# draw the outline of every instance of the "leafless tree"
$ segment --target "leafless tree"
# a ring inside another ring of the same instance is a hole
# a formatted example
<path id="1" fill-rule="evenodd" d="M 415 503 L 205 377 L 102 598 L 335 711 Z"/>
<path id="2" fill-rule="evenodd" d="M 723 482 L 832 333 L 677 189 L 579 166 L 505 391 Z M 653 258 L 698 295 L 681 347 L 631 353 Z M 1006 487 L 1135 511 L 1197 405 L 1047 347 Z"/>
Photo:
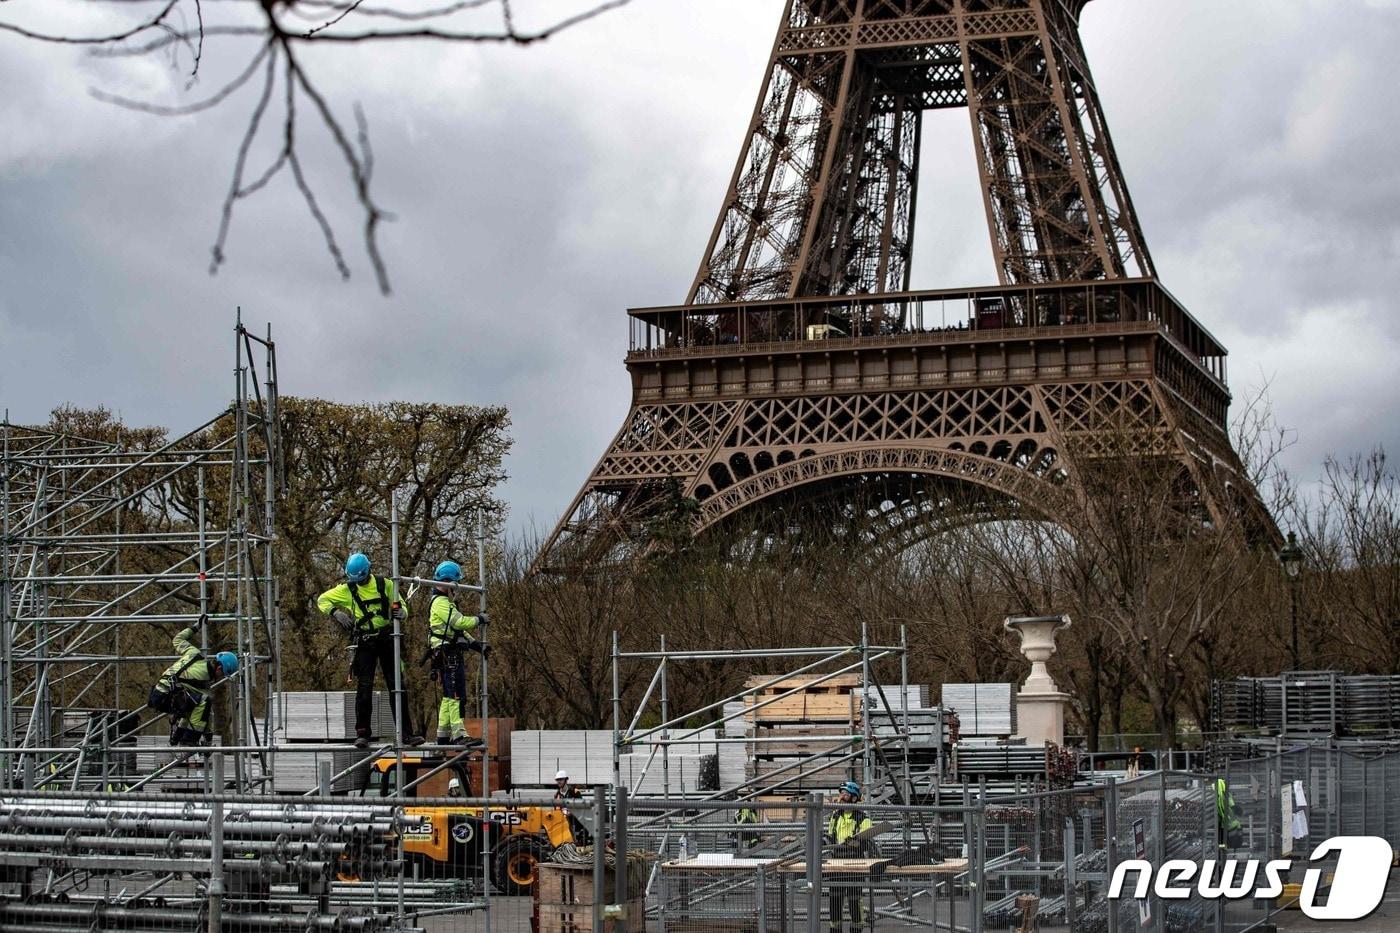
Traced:
<path id="1" fill-rule="evenodd" d="M 519 27 L 518 0 L 441 0 L 432 6 L 405 0 L 91 0 L 82 6 L 86 14 L 110 14 L 126 24 L 87 35 L 64 30 L 48 31 L 34 24 L 44 18 L 20 0 L 0 0 L 0 32 L 32 41 L 89 47 L 97 55 L 112 58 L 163 58 L 172 69 L 189 74 L 186 91 L 191 92 L 214 47 L 238 63 L 236 74 L 211 93 L 194 94 L 194 100 L 171 103 L 138 100 L 94 88 L 94 96 L 124 108 L 168 116 L 191 115 L 228 105 L 245 86 L 257 89 L 236 153 L 211 253 L 210 273 L 222 266 L 236 204 L 258 193 L 283 172 L 291 176 L 341 278 L 350 278 L 350 263 L 304 167 L 300 130 L 306 114 L 324 129 L 348 171 L 350 193 L 363 215 L 363 245 L 381 293 L 390 293 L 389 271 L 377 240 L 380 224 L 393 216 L 376 200 L 372 188 L 375 164 L 367 117 L 358 104 L 351 106 L 352 120 L 347 122 L 309 68 L 303 53 L 311 45 L 352 49 L 404 41 L 533 45 L 625 4 L 631 0 L 576 0 L 569 12 L 535 28 Z M 274 156 L 263 164 L 254 164 L 253 145 L 265 135 L 278 138 Z"/>

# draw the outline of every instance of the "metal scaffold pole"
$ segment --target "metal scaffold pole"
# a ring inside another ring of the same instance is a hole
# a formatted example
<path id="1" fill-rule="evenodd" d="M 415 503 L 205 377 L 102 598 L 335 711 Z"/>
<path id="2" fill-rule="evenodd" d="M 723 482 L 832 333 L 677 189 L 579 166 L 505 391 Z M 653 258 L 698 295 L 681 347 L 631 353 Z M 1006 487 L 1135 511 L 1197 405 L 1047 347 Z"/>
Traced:
<path id="1" fill-rule="evenodd" d="M 491 790 L 490 771 L 491 758 L 490 749 L 488 657 L 486 626 L 479 626 L 483 648 L 480 654 L 480 710 L 482 750 L 481 784 L 480 793 L 483 798 L 489 798 Z M 478 597 L 478 615 L 485 615 L 487 607 L 484 509 L 478 508 L 476 542 Z M 490 906 L 490 866 L 492 855 L 490 835 L 486 833 L 482 846 L 482 883 L 485 933 L 491 933 L 492 917 Z"/>
<path id="2" fill-rule="evenodd" d="M 0 743 L 21 761 L 0 765 L 0 782 L 8 786 L 25 773 L 35 788 L 184 787 L 197 779 L 193 772 L 146 768 L 138 776 L 136 748 L 164 742 L 165 716 L 144 707 L 147 690 L 173 661 L 170 636 L 184 628 L 200 628 L 190 641 L 205 654 L 229 648 L 240 656 L 241 670 L 213 693 L 228 712 L 215 717 L 225 746 L 264 745 L 263 737 L 253 735 L 255 705 L 279 678 L 280 637 L 272 550 L 278 493 L 274 471 L 280 456 L 276 417 L 275 349 L 270 341 L 249 334 L 239 315 L 234 332 L 234 399 L 221 412 L 180 436 L 170 437 L 158 429 L 131 429 L 104 418 L 56 420 L 43 427 L 18 427 L 5 418 L 0 462 Z M 236 788 L 250 791 L 272 777 L 264 752 L 226 757 Z"/>

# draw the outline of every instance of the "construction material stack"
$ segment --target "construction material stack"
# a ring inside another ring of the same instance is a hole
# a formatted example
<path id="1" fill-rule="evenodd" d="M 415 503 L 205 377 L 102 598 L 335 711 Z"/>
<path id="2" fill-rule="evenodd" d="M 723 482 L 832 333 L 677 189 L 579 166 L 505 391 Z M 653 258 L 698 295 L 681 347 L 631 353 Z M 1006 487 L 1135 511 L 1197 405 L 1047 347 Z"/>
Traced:
<path id="1" fill-rule="evenodd" d="M 612 784 L 613 733 L 609 730 L 515 730 L 510 740 L 513 782 L 516 788 L 553 788 L 555 775 L 559 770 L 567 771 L 573 786 L 581 787 Z"/>
<path id="2" fill-rule="evenodd" d="M 861 736 L 863 709 L 860 677 L 853 673 L 835 676 L 799 675 L 772 682 L 765 676 L 751 677 L 746 685 L 746 718 L 752 729 L 751 762 L 748 778 L 756 788 L 783 793 L 834 789 L 849 779 L 864 780 L 858 742 Z"/>
<path id="3" fill-rule="evenodd" d="M 1332 671 L 1287 672 L 1277 677 L 1219 679 L 1212 683 L 1212 715 L 1215 727 L 1222 729 L 1241 729 L 1300 738 L 1333 736 L 1370 735 L 1400 731 L 1400 675 L 1347 675 Z"/>
<path id="4" fill-rule="evenodd" d="M 355 735 L 355 693 L 351 691 L 299 691 L 274 694 L 271 705 L 272 717 L 268 723 L 267 736 L 286 751 L 278 753 L 273 773 L 273 792 L 285 794 L 307 793 L 319 788 L 319 769 L 323 762 L 328 764 L 333 778 L 330 790 L 334 793 L 348 793 L 361 788 L 368 776 L 368 769 L 354 766 L 375 757 L 375 746 L 392 743 L 396 728 L 391 708 L 382 691 L 375 691 L 371 717 L 372 744 L 368 750 L 347 749 Z"/>
<path id="5" fill-rule="evenodd" d="M 872 738 L 882 746 L 881 763 L 888 764 L 894 773 L 903 776 L 905 765 L 915 794 L 926 794 L 936 788 L 947 768 L 948 750 L 958 738 L 959 720 L 956 714 L 941 707 L 928 705 L 929 688 L 921 685 L 912 685 L 906 688 L 892 687 L 870 688 L 865 699 L 865 711 L 870 716 Z"/>

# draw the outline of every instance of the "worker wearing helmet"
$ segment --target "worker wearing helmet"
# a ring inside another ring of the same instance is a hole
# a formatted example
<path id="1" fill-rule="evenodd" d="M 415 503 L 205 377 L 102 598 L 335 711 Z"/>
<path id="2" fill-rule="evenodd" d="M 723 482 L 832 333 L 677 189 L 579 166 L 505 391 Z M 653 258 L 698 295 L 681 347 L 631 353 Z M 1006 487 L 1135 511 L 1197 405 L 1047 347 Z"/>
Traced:
<path id="1" fill-rule="evenodd" d="M 571 811 L 568 802 L 574 800 L 582 800 L 581 790 L 570 783 L 570 777 L 567 770 L 561 769 L 556 772 L 555 779 L 556 790 L 554 796 L 554 808 L 563 811 L 567 817 L 576 845 L 588 845 L 591 841 L 591 834 Z"/>
<path id="2" fill-rule="evenodd" d="M 240 661 L 234 652 L 224 651 L 207 658 L 191 640 L 195 633 L 193 628 L 186 628 L 172 638 L 172 646 L 180 658 L 167 668 L 150 692 L 147 706 L 169 715 L 171 722 L 170 743 L 174 746 L 195 746 L 208 743 L 211 729 L 210 694 L 214 686 L 237 673 Z"/>
<path id="3" fill-rule="evenodd" d="M 464 790 L 460 778 L 453 777 L 449 780 L 447 793 L 449 797 L 455 797 L 459 798 L 465 796 Z"/>
<path id="4" fill-rule="evenodd" d="M 370 560 L 364 553 L 354 553 L 348 558 L 344 567 L 346 581 L 320 594 L 317 603 L 319 611 L 333 618 L 351 640 L 354 650 L 351 671 L 356 681 L 355 718 L 355 744 L 359 749 L 367 747 L 371 734 L 375 668 L 382 671 L 393 709 L 394 659 L 393 621 L 406 621 L 408 611 L 400 600 L 394 581 L 371 573 Z M 409 745 L 420 745 L 424 738 L 413 729 L 407 685 L 402 683 L 396 713 Z"/>
<path id="5" fill-rule="evenodd" d="M 439 745 L 451 743 L 467 744 L 469 740 L 463 722 L 462 710 L 467 698 L 465 651 L 474 651 L 489 657 L 489 648 L 480 641 L 469 637 L 471 632 L 488 621 L 485 615 L 471 616 L 461 613 L 453 603 L 451 587 L 439 586 L 434 588 L 429 615 L 429 657 L 431 661 L 431 677 L 441 685 L 442 697 L 439 706 L 437 741 Z M 463 575 L 460 564 L 446 559 L 437 565 L 433 579 L 443 583 L 459 583 Z"/>
<path id="6" fill-rule="evenodd" d="M 824 841 L 828 846 L 835 846 L 837 855 L 857 857 L 868 850 L 868 841 L 854 839 L 873 825 L 865 811 L 858 809 L 840 809 L 833 813 L 827 823 Z M 858 886 L 850 885 L 844 887 L 833 885 L 829 900 L 829 930 L 840 932 L 843 922 L 843 902 L 849 913 L 853 928 L 859 930 L 864 924 L 864 906 L 862 902 L 862 892 Z M 848 805 L 858 803 L 862 797 L 860 785 L 853 781 L 846 781 L 841 788 L 837 802 Z"/>

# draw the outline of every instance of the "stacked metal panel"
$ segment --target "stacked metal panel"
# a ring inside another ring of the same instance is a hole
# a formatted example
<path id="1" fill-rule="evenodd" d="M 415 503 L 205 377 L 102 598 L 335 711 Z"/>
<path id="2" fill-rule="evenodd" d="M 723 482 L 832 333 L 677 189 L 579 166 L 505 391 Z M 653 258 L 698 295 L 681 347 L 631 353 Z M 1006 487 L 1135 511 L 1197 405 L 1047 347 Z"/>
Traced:
<path id="1" fill-rule="evenodd" d="M 552 787 L 557 770 L 568 770 L 572 784 L 582 786 L 611 784 L 612 780 L 613 732 L 605 730 L 516 730 L 511 736 L 512 783 L 516 787 Z"/>
<path id="2" fill-rule="evenodd" d="M 664 764 L 660 750 L 654 755 L 637 753 L 620 756 L 621 778 L 633 795 L 660 796 L 668 791 L 670 795 L 692 795 L 719 790 L 717 756 L 688 753 L 671 753 Z"/>
<path id="3" fill-rule="evenodd" d="M 354 691 L 301 691 L 274 695 L 272 705 L 273 713 L 272 726 L 274 738 L 280 741 L 300 742 L 304 741 L 343 742 L 355 736 Z M 395 723 L 389 698 L 383 690 L 377 690 L 374 695 L 371 719 L 371 731 L 374 736 L 384 738 L 393 737 L 395 730 Z M 279 722 L 277 718 L 282 705 L 285 700 L 286 714 L 285 724 Z"/>
<path id="4" fill-rule="evenodd" d="M 992 778 L 1004 778 L 1044 776 L 1047 771 L 1047 745 L 1032 746 L 1003 743 L 975 744 L 964 741 L 953 748 L 953 771 L 959 778 L 985 776 Z"/>
<path id="5" fill-rule="evenodd" d="M 723 734 L 727 737 L 746 737 L 752 735 L 753 727 L 748 718 L 742 715 L 746 708 L 746 704 L 740 699 L 723 704 L 722 711 L 724 717 L 733 717 L 723 724 Z"/>
<path id="6" fill-rule="evenodd" d="M 1273 678 L 1239 678 L 1215 681 L 1212 685 L 1212 712 L 1216 727 L 1258 729 L 1293 736 L 1303 736 L 1320 733 L 1341 735 L 1400 730 L 1400 676 L 1346 675 L 1330 671 L 1290 672 Z"/>
<path id="7" fill-rule="evenodd" d="M 369 768 L 375 754 L 374 750 L 298 751 L 277 754 L 273 774 L 273 789 L 275 793 L 305 793 L 318 787 L 320 762 L 328 762 L 334 779 L 331 785 L 332 793 L 349 792 L 366 786 L 370 777 Z M 351 769 L 358 762 L 364 762 L 364 767 Z M 315 745 L 308 745 L 307 749 L 314 749 Z"/>
<path id="8" fill-rule="evenodd" d="M 896 712 L 905 709 L 923 709 L 929 706 L 929 688 L 925 685 L 911 685 L 902 688 L 898 685 L 867 689 L 864 699 L 864 708 L 871 711 L 873 715 L 880 716 L 887 707 Z"/>
<path id="9" fill-rule="evenodd" d="M 1015 688 L 1013 684 L 999 683 L 970 683 L 966 684 L 943 684 L 941 706 L 957 713 L 960 721 L 960 731 L 962 736 L 1011 736 L 1017 730 Z"/>

